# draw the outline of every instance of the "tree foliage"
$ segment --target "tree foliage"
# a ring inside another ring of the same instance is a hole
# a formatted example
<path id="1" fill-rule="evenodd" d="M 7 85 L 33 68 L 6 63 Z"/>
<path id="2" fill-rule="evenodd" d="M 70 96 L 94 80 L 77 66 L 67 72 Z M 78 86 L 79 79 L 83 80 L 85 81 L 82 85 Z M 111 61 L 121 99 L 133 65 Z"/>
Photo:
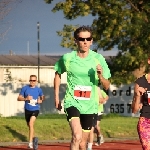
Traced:
<path id="1" fill-rule="evenodd" d="M 119 51 L 117 57 L 111 59 L 109 65 L 111 69 L 112 77 L 111 82 L 118 84 L 125 83 L 129 83 L 134 82 L 135 78 L 131 72 L 136 69 L 141 67 L 145 63 L 147 58 L 147 54 L 150 53 L 150 1 L 148 0 L 65 0 L 61 2 L 58 2 L 52 10 L 54 12 L 59 11 L 63 11 L 65 18 L 71 20 L 75 19 L 80 16 L 84 16 L 91 15 L 93 16 L 93 21 L 90 25 L 92 26 L 93 30 L 93 34 L 94 44 L 99 51 L 100 49 L 107 50 L 111 50 L 115 46 Z M 73 49 L 75 48 L 73 41 L 72 33 L 79 25 L 73 26 L 75 25 L 64 25 L 63 30 L 57 32 L 59 36 L 62 36 L 61 46 Z M 48 3 L 52 3 L 52 0 L 44 0 Z"/>

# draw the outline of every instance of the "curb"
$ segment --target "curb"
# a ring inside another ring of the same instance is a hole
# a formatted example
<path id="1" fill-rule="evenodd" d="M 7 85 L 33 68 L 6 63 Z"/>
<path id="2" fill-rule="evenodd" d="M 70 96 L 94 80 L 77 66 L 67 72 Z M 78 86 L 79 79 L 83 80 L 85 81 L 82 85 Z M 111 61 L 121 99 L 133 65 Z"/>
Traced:
<path id="1" fill-rule="evenodd" d="M 105 138 L 105 142 L 120 141 L 135 140 L 139 140 L 139 138 L 137 137 L 130 137 L 126 138 Z M 51 144 L 58 143 L 70 143 L 70 140 L 47 140 L 43 141 L 39 141 L 39 144 L 47 144 L 45 143 L 50 144 L 53 143 Z M 27 142 L 0 142 L 0 145 L 1 147 L 6 146 L 10 146 L 21 145 L 25 145 L 29 143 Z"/>

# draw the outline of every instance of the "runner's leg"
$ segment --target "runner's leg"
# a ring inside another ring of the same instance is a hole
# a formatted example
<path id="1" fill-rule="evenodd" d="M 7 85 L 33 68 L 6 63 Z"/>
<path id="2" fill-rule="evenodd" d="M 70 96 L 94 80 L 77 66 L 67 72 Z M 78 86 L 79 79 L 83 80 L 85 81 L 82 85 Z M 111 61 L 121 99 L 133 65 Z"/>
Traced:
<path id="1" fill-rule="evenodd" d="M 70 147 L 71 150 L 78 150 L 79 148 L 79 143 L 81 142 L 82 136 L 82 129 L 80 121 L 80 114 L 79 110 L 75 107 L 72 106 L 68 108 L 65 110 L 67 117 L 67 121 L 68 119 L 69 123 L 72 133 L 72 137 Z"/>
<path id="2" fill-rule="evenodd" d="M 81 113 L 80 118 L 82 129 L 83 133 L 82 131 L 82 138 L 79 148 L 80 146 L 80 150 L 86 150 L 88 140 L 91 128 L 92 128 L 94 117 L 95 114 L 82 114 Z"/>

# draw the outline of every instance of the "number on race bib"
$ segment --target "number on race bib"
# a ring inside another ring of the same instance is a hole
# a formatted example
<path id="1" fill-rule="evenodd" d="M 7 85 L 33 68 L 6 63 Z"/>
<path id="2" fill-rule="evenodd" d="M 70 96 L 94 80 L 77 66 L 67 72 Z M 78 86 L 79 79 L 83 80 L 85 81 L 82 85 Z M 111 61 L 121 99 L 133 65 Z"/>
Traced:
<path id="1" fill-rule="evenodd" d="M 84 91 L 76 90 L 74 92 L 74 96 L 79 97 L 91 98 L 90 97 L 90 93 L 92 92 L 88 91 Z"/>
<path id="2" fill-rule="evenodd" d="M 90 86 L 83 86 L 77 85 L 76 87 L 75 85 L 74 92 L 74 98 L 80 100 L 90 100 L 91 91 L 92 87 Z"/>

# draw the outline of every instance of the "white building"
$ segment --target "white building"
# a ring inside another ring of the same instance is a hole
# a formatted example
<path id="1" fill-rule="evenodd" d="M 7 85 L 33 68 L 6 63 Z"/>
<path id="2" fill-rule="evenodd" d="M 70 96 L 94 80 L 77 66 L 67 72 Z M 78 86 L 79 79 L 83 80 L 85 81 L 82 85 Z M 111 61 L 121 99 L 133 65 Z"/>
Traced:
<path id="1" fill-rule="evenodd" d="M 45 101 L 41 105 L 41 113 L 64 113 L 64 111 L 59 112 L 55 109 L 54 100 L 54 94 L 53 81 L 55 73 L 54 69 L 54 65 L 56 61 L 61 57 L 59 56 L 40 56 L 40 62 L 38 65 L 38 58 L 39 57 L 30 55 L 31 56 L 25 55 L 0 55 L 0 93 L 1 91 L 0 98 L 0 115 L 3 116 L 14 116 L 19 115 L 24 113 L 24 102 L 18 102 L 17 99 L 19 93 L 22 86 L 29 83 L 29 76 L 32 74 L 36 74 L 40 81 L 39 85 L 42 89 L 44 93 L 45 97 Z M 118 113 L 127 116 L 133 116 L 131 112 L 131 103 L 133 95 L 133 86 L 132 84 L 130 85 L 123 85 L 119 87 L 117 87 L 113 85 L 110 86 L 109 94 L 109 99 L 107 103 L 105 105 L 105 113 Z M 66 82 L 66 74 L 65 72 L 62 76 L 60 90 L 60 99 L 63 103 L 64 94 L 65 96 Z M 138 116 L 140 114 L 138 114 L 134 116 Z"/>

